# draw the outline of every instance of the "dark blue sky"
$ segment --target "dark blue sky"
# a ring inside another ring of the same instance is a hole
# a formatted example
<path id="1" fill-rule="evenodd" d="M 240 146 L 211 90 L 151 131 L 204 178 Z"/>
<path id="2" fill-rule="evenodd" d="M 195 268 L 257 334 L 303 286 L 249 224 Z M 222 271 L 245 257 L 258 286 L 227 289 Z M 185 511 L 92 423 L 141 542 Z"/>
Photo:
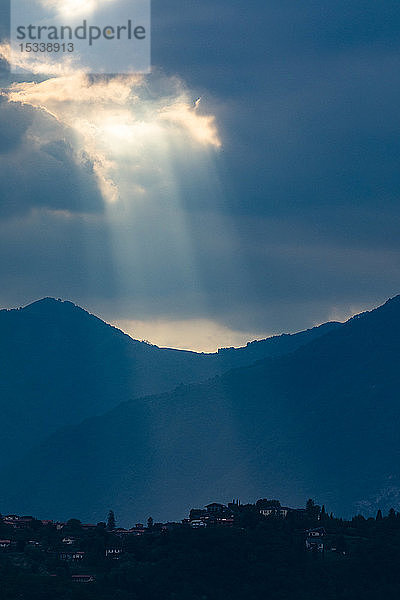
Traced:
<path id="1" fill-rule="evenodd" d="M 90 152 L 87 161 L 76 163 L 74 137 L 68 130 L 49 135 L 50 126 L 35 107 L 0 103 L 0 268 L 2 306 L 19 305 L 44 295 L 67 297 L 113 320 L 148 322 L 148 339 L 152 338 L 151 321 L 179 322 L 184 339 L 184 320 L 203 320 L 210 323 L 210 335 L 218 346 L 229 338 L 215 331 L 216 325 L 243 336 L 300 329 L 333 317 L 344 317 L 379 303 L 400 291 L 399 184 L 400 130 L 400 45 L 398 2 L 346 1 L 268 2 L 153 0 L 153 75 L 148 78 L 145 105 L 167 95 L 166 89 L 176 77 L 190 100 L 201 97 L 200 114 L 214 115 L 222 147 L 206 157 L 186 148 L 187 163 L 170 148 L 170 162 L 180 199 L 167 215 L 165 205 L 128 210 L 130 220 L 141 227 L 116 232 L 93 174 Z M 149 187 L 152 179 L 150 168 L 140 185 Z M 6 3 L 1 0 L 1 21 L 6 24 Z M 58 211 L 71 211 L 76 218 L 65 220 Z M 197 346 L 187 334 L 185 345 Z M 120 186 L 128 185 L 126 173 Z M 83 213 L 98 216 L 89 220 Z"/>

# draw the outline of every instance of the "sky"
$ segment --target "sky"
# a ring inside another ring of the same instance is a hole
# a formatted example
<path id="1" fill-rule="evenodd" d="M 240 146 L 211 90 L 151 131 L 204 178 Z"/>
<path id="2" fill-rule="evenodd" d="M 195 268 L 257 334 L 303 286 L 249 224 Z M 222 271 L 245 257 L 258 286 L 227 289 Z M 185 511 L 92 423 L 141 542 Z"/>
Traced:
<path id="1" fill-rule="evenodd" d="M 152 0 L 152 73 L 144 76 L 88 78 L 72 67 L 54 76 L 13 76 L 7 69 L 9 2 L 0 0 L 0 282 L 0 308 L 18 307 L 45 296 L 69 299 L 137 337 L 162 346 L 208 351 L 283 332 L 297 331 L 333 319 L 342 320 L 379 304 L 400 292 L 399 184 L 400 130 L 400 36 L 398 28 L 398 2 L 363 0 L 245 1 L 231 0 Z"/>

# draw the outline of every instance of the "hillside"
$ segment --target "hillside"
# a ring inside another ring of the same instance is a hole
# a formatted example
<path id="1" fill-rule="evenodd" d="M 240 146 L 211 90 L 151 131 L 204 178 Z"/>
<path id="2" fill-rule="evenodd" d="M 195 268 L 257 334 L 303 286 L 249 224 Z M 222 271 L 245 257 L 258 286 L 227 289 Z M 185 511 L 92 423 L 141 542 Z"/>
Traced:
<path id="1" fill-rule="evenodd" d="M 0 538 L 3 547 L 0 552 L 0 600 L 218 600 L 268 599 L 275 600 L 398 600 L 400 589 L 400 514 L 392 511 L 388 515 L 366 520 L 356 516 L 350 521 L 328 517 L 325 513 L 291 510 L 286 518 L 262 516 L 255 504 L 234 507 L 229 527 L 210 519 L 204 527 L 195 527 L 185 523 L 154 524 L 149 527 L 135 527 L 135 531 L 107 530 L 104 523 L 88 528 L 75 519 L 63 525 L 32 520 L 24 530 L 15 529 L 0 519 Z"/>
<path id="2" fill-rule="evenodd" d="M 0 439 L 0 465 L 9 460 L 9 456 L 22 457 L 26 450 L 59 428 L 79 422 L 83 419 L 104 413 L 124 401 L 140 396 L 173 389 L 176 385 L 204 380 L 237 365 L 248 364 L 265 356 L 275 356 L 292 351 L 308 341 L 340 325 L 333 323 L 291 336 L 281 336 L 252 344 L 240 350 L 230 350 L 211 355 L 160 348 L 135 340 L 71 303 L 47 298 L 21 309 L 0 311 L 0 408 L 2 416 L 2 435 Z"/>
<path id="3" fill-rule="evenodd" d="M 185 512 L 188 507 L 206 504 L 215 493 L 219 498 L 277 497 L 294 505 L 303 502 L 305 497 L 323 498 L 329 509 L 346 514 L 361 509 L 374 512 L 378 500 L 381 507 L 400 506 L 400 481 L 398 424 L 400 417 L 399 391 L 400 387 L 400 296 L 373 311 L 366 313 L 285 356 L 265 359 L 250 366 L 236 369 L 205 383 L 180 386 L 173 391 L 124 403 L 104 415 L 57 433 L 40 446 L 18 467 L 3 475 L 9 486 L 1 494 L 0 505 L 9 510 L 28 511 L 43 515 L 47 512 L 60 517 L 74 513 L 93 520 L 99 519 L 107 508 L 113 507 L 122 520 L 145 518 L 150 506 L 155 518 L 168 519 Z M 29 498 L 21 500 L 25 489 L 29 489 Z"/>

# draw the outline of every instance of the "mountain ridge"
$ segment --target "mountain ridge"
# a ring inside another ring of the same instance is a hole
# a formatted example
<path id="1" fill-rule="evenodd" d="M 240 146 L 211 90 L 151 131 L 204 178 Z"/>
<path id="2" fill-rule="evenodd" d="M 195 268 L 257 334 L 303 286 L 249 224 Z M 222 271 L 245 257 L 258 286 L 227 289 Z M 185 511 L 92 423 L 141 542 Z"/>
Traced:
<path id="1" fill-rule="evenodd" d="M 135 342 L 147 346 L 161 350 L 167 350 L 198 355 L 202 355 L 211 356 L 223 353 L 233 352 L 236 350 L 244 350 L 249 347 L 282 338 L 286 338 L 308 333 L 312 331 L 323 330 L 327 331 L 337 326 L 341 326 L 344 323 L 334 320 L 325 322 L 315 326 L 289 333 L 274 334 L 265 338 L 250 340 L 243 346 L 220 347 L 214 352 L 201 352 L 193 350 L 186 350 L 164 346 L 160 346 L 145 340 L 139 340 L 116 326 L 109 323 L 89 310 L 84 308 L 69 300 L 47 296 L 28 303 L 28 304 L 15 308 L 8 308 L 0 309 L 0 318 L 2 313 L 17 313 L 21 311 L 33 314 L 37 313 L 37 309 L 44 307 L 56 308 L 67 308 L 78 313 L 84 314 Z M 48 319 L 48 310 L 45 315 Z M 360 315 L 356 315 L 355 318 Z"/>
<path id="2" fill-rule="evenodd" d="M 400 470 L 397 466 L 400 449 L 398 437 L 400 374 L 398 368 L 400 356 L 400 297 L 395 297 L 380 307 L 348 322 L 286 355 L 261 360 L 218 375 L 202 383 L 189 383 L 158 395 L 146 396 L 121 404 L 105 414 L 68 428 L 48 439 L 26 459 L 23 478 L 14 476 L 13 488 L 1 498 L 3 505 L 20 508 L 22 490 L 28 485 L 31 511 L 40 509 L 62 516 L 68 509 L 95 521 L 111 505 L 122 519 L 145 517 L 150 505 L 157 519 L 175 518 L 172 509 L 184 513 L 188 506 L 207 504 L 213 494 L 221 498 L 279 497 L 289 504 L 299 504 L 307 497 L 327 500 L 330 510 L 344 513 L 357 507 L 368 514 L 375 510 L 377 497 L 400 498 Z"/>
<path id="3" fill-rule="evenodd" d="M 22 457 L 26 450 L 58 429 L 107 411 L 124 400 L 173 389 L 179 384 L 205 380 L 234 366 L 249 363 L 263 356 L 288 353 L 315 336 L 322 335 L 328 329 L 342 326 L 334 323 L 289 336 L 268 339 L 248 349 L 216 353 L 212 355 L 159 347 L 133 339 L 125 333 L 69 301 L 56 300 L 48 297 L 30 304 L 23 308 L 0 311 L 0 409 L 2 413 L 4 432 L 0 440 L 0 464 L 6 462 L 10 454 Z"/>

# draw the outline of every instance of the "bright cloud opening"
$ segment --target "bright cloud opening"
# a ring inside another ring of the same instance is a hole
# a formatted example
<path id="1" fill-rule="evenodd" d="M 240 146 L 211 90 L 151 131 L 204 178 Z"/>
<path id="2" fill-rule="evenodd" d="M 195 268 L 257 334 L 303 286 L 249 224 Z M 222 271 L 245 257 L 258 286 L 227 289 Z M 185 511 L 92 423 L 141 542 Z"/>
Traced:
<path id="1" fill-rule="evenodd" d="M 175 286 L 193 295 L 193 301 L 203 315 L 207 315 L 200 269 L 196 263 L 194 242 L 185 206 L 205 198 L 210 201 L 221 192 L 213 162 L 222 144 L 215 117 L 196 98 L 177 77 L 169 77 L 157 72 L 150 75 L 110 76 L 91 77 L 67 64 L 64 74 L 40 81 L 26 81 L 12 84 L 1 92 L 8 101 L 26 108 L 34 117 L 26 135 L 33 139 L 35 148 L 42 149 L 57 162 L 65 139 L 72 150 L 74 160 L 95 178 L 104 201 L 104 213 L 98 217 L 104 223 L 115 284 L 124 298 L 128 298 L 136 317 L 146 319 L 158 314 L 159 307 L 141 306 L 141 298 L 171 298 Z M 223 331 L 205 318 L 200 323 L 158 324 L 160 334 L 143 324 L 143 335 L 162 345 L 191 346 L 190 338 L 204 334 L 196 347 L 202 350 L 214 350 L 222 338 L 227 345 L 236 345 L 246 341 L 246 335 L 236 336 L 235 332 Z M 98 260 L 89 238 L 85 240 L 88 265 Z M 52 217 L 65 220 L 65 214 L 52 212 Z M 185 338 L 184 327 L 192 333 Z M 182 335 L 173 337 L 180 328 Z"/>
<path id="2" fill-rule="evenodd" d="M 54 10 L 59 15 L 66 18 L 73 17 L 78 17 L 84 14 L 86 15 L 94 12 L 105 5 L 116 1 L 114 0 L 85 0 L 83 3 L 82 0 L 41 0 L 41 5 L 47 9 Z"/>
<path id="3" fill-rule="evenodd" d="M 155 162 L 152 168 L 148 155 L 153 151 L 159 153 L 161 148 L 165 159 L 171 166 L 179 154 L 179 161 L 191 162 L 193 153 L 204 153 L 207 149 L 218 150 L 221 144 L 214 116 L 201 114 L 198 104 L 194 102 L 180 81 L 160 78 L 165 83 L 166 94 L 155 97 L 148 93 L 148 82 L 144 76 L 100 77 L 92 80 L 80 71 L 39 82 L 14 83 L 6 92 L 9 101 L 27 104 L 45 111 L 63 125 L 72 130 L 78 141 L 77 150 L 81 149 L 92 160 L 102 190 L 107 200 L 113 201 L 117 200 L 120 175 L 117 162 L 124 156 L 123 165 L 130 163 L 131 171 L 159 171 L 160 164 Z"/>

